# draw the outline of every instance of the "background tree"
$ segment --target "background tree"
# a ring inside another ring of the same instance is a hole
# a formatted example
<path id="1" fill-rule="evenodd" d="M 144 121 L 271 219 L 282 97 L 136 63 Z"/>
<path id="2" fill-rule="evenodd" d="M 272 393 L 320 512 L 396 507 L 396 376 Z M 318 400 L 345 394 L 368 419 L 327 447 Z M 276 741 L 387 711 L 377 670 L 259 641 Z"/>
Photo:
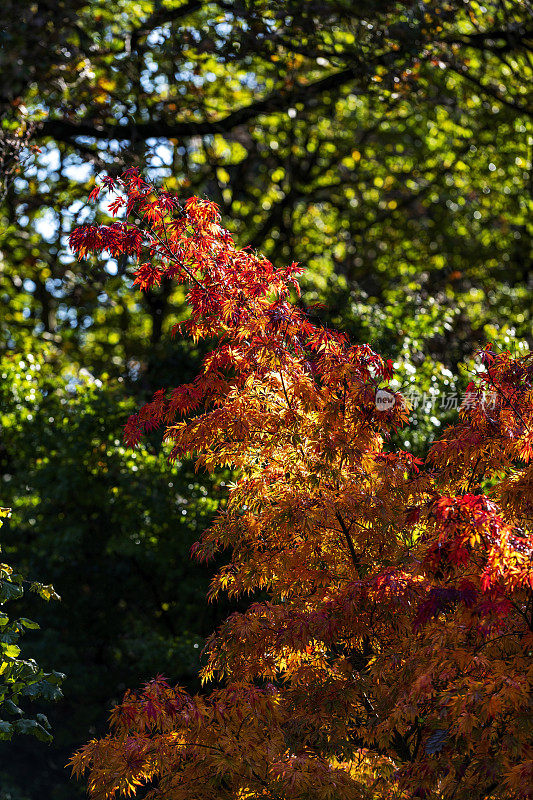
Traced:
<path id="1" fill-rule="evenodd" d="M 530 255 L 526 229 L 526 208 L 530 178 L 531 9 L 528 2 L 456 2 L 339 4 L 327 2 L 301 4 L 172 2 L 165 4 L 79 2 L 39 5 L 20 20 L 19 3 L 6 16 L 6 96 L 12 109 L 23 107 L 41 124 L 34 138 L 44 149 L 33 171 L 27 169 L 6 206 L 2 250 L 21 282 L 28 278 L 25 318 L 18 308 L 6 323 L 5 335 L 13 338 L 21 327 L 63 337 L 95 371 L 107 370 L 114 356 L 120 371 L 131 357 L 148 358 L 144 325 L 136 326 L 121 290 L 126 263 L 106 266 L 119 276 L 110 282 L 105 267 L 86 276 L 67 253 L 64 234 L 88 214 L 82 201 L 95 170 L 146 161 L 172 184 L 214 197 L 233 222 L 235 232 L 276 261 L 291 257 L 308 265 L 314 292 L 339 294 L 338 306 L 358 336 L 378 335 L 394 355 L 420 363 L 425 356 L 453 371 L 489 327 L 491 337 L 529 333 L 526 287 Z M 142 304 L 153 360 L 167 319 L 177 310 L 168 284 Z M 37 22 L 44 23 L 43 60 L 37 73 L 33 65 Z M 414 318 L 405 331 L 403 316 Z"/>
<path id="2" fill-rule="evenodd" d="M 203 605 L 210 570 L 189 564 L 189 548 L 216 508 L 225 476 L 200 480 L 188 463 L 171 467 L 152 445 L 131 454 L 121 441 L 124 422 L 134 406 L 123 398 L 121 383 L 101 385 L 85 371 L 61 374 L 61 358 L 53 348 L 35 348 L 23 358 L 5 356 L 0 366 L 1 378 L 3 497 L 12 504 L 18 524 L 3 535 L 3 549 L 32 576 L 46 563 L 48 576 L 61 591 L 61 609 L 35 607 L 30 598 L 18 601 L 22 612 L 40 619 L 44 631 L 27 643 L 27 653 L 48 668 L 59 663 L 67 675 L 64 699 L 49 716 L 55 733 L 53 747 L 36 748 L 32 741 L 15 743 L 0 767 L 1 798 L 6 786 L 12 787 L 5 798 L 31 797 L 53 792 L 54 800 L 73 797 L 64 767 L 74 745 L 81 744 L 89 731 L 103 730 L 111 698 L 118 698 L 125 687 L 150 677 L 157 662 L 167 671 L 194 685 L 200 646 L 218 621 L 213 611 Z"/>

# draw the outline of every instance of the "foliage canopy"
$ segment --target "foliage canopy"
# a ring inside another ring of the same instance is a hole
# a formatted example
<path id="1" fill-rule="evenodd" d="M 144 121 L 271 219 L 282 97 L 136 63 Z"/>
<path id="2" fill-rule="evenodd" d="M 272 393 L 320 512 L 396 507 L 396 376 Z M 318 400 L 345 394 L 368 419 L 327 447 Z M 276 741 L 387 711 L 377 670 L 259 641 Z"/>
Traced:
<path id="1" fill-rule="evenodd" d="M 32 139 L 43 148 L 32 169 L 27 167 L 14 184 L 4 211 L 2 249 L 14 276 L 3 275 L 4 289 L 14 300 L 2 326 L 5 340 L 17 343 L 22 332 L 33 330 L 59 340 L 92 371 L 123 373 L 130 360 L 153 360 L 172 317 L 182 309 L 183 297 L 167 282 L 135 303 L 123 280 L 131 272 L 127 262 L 101 264 L 88 275 L 69 255 L 65 233 L 88 218 L 83 199 L 102 169 L 118 175 L 122 164 L 145 163 L 173 189 L 215 198 L 242 241 L 260 249 L 275 263 L 293 258 L 309 266 L 305 287 L 327 301 L 361 341 L 374 341 L 419 369 L 424 358 L 453 371 L 477 342 L 530 335 L 530 311 L 526 289 L 530 256 L 526 222 L 530 175 L 531 49 L 530 2 L 520 0 L 341 3 L 328 0 L 317 2 L 181 2 L 68 0 L 42 8 L 36 20 L 30 0 L 7 3 L 3 94 L 9 111 L 25 108 L 12 124 L 35 126 Z"/>
<path id="2" fill-rule="evenodd" d="M 210 595 L 255 596 L 247 611 L 233 613 L 207 643 L 203 679 L 218 683 L 208 696 L 194 696 L 158 677 L 113 709 L 111 734 L 87 744 L 72 760 L 76 774 L 88 769 L 90 794 L 97 799 L 131 794 L 148 783 L 150 798 L 187 799 L 192 789 L 200 798 L 355 798 L 528 798 L 533 790 L 532 715 L 533 580 L 532 559 L 533 362 L 530 354 L 516 357 L 484 347 L 481 367 L 458 418 L 432 445 L 425 460 L 386 447 L 392 432 L 409 420 L 408 403 L 389 386 L 394 366 L 366 345 L 352 345 L 345 335 L 313 324 L 291 296 L 298 293 L 298 265 L 275 269 L 264 256 L 238 249 L 221 225 L 217 205 L 192 197 L 182 206 L 174 195 L 145 182 L 134 169 L 119 178 L 103 180 L 105 187 L 119 194 L 111 209 L 126 216 L 110 225 L 86 226 L 73 231 L 70 243 L 81 257 L 92 251 L 131 252 L 139 261 L 134 280 L 146 291 L 166 278 L 187 283 L 190 317 L 176 328 L 194 338 L 215 342 L 195 380 L 170 391 L 160 390 L 126 425 L 126 440 L 133 444 L 154 427 L 165 427 L 173 459 L 194 453 L 198 467 L 230 466 L 237 471 L 225 506 L 194 549 L 203 560 L 223 551 L 231 559 L 214 577 Z M 384 410 L 375 399 L 379 389 L 391 400 Z"/>

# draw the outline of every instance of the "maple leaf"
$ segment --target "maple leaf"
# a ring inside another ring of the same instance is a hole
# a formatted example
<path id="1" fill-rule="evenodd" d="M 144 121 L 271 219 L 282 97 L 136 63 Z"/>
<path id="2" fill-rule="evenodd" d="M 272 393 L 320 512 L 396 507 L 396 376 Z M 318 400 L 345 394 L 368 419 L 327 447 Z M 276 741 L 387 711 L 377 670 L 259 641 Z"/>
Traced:
<path id="1" fill-rule="evenodd" d="M 90 201 L 97 200 L 99 196 L 101 190 L 101 186 L 95 186 L 89 195 L 89 199 Z"/>

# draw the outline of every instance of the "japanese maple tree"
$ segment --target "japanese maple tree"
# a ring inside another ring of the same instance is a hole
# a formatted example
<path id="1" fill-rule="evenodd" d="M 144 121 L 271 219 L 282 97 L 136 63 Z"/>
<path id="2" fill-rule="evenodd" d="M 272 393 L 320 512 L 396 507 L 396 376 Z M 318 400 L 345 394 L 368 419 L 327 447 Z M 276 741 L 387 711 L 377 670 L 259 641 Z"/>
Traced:
<path id="1" fill-rule="evenodd" d="M 525 798 L 533 795 L 533 549 L 533 357 L 482 351 L 483 370 L 471 385 L 457 424 L 445 430 L 423 460 L 386 448 L 390 435 L 409 420 L 408 402 L 389 387 L 393 367 L 367 345 L 352 345 L 342 334 L 313 324 L 297 300 L 299 266 L 276 268 L 262 255 L 239 249 L 221 225 L 216 204 L 192 197 L 183 204 L 130 170 L 116 180 L 104 178 L 104 187 L 118 194 L 110 209 L 123 220 L 75 229 L 69 241 L 80 256 L 106 250 L 114 256 L 133 253 L 139 261 L 134 280 L 145 291 L 166 278 L 188 283 L 189 318 L 174 330 L 213 345 L 193 383 L 160 392 L 126 423 L 126 441 L 133 446 L 154 427 L 164 427 L 173 459 L 194 455 L 198 468 L 232 467 L 235 474 L 224 509 L 194 548 L 196 558 L 206 559 L 223 550 L 228 560 L 212 580 L 211 595 L 253 596 L 247 612 L 232 614 L 207 643 L 203 677 L 212 691 L 196 697 L 158 677 L 136 692 L 130 691 L 111 714 L 111 733 L 84 746 L 71 760 L 76 775 L 87 771 L 89 791 L 95 799 L 135 794 L 139 786 L 150 800 L 242 798 L 345 800 L 364 798 Z M 385 389 L 387 403 L 376 403 L 376 390 Z"/>

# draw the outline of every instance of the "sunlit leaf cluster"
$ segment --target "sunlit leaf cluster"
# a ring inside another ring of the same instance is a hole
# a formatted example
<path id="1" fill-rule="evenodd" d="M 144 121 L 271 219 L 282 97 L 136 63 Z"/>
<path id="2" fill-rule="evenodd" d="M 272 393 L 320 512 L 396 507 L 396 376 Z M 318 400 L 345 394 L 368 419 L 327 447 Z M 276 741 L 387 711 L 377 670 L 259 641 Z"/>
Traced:
<path id="1" fill-rule="evenodd" d="M 391 436 L 408 421 L 408 402 L 391 386 L 394 366 L 366 345 L 353 345 L 344 334 L 312 323 L 298 304 L 297 265 L 276 268 L 263 256 L 238 248 L 221 225 L 217 205 L 193 197 L 184 202 L 129 170 L 107 186 L 123 196 L 126 216 L 116 225 L 87 226 L 75 230 L 69 239 L 77 253 L 135 247 L 138 255 L 137 283 L 146 291 L 166 277 L 186 283 L 190 315 L 178 330 L 213 344 L 196 379 L 171 390 L 162 389 L 126 424 L 126 441 L 135 445 L 145 433 L 164 427 L 172 459 L 194 454 L 198 468 L 232 467 L 236 473 L 226 503 L 193 550 L 202 561 L 222 552 L 227 560 L 212 580 L 211 596 L 253 597 L 248 609 L 231 614 L 206 644 L 203 680 L 215 685 L 211 693 L 194 696 L 159 676 L 138 692 L 129 692 L 111 714 L 111 733 L 86 744 L 71 760 L 75 774 L 87 773 L 90 794 L 97 799 L 129 795 L 146 786 L 148 798 L 188 799 L 192 788 L 200 798 L 411 798 L 528 798 L 533 788 L 531 693 L 532 688 L 533 600 L 531 485 L 533 456 L 533 364 L 530 354 L 517 356 L 486 346 L 456 421 L 430 447 L 424 460 L 390 446 Z"/>

